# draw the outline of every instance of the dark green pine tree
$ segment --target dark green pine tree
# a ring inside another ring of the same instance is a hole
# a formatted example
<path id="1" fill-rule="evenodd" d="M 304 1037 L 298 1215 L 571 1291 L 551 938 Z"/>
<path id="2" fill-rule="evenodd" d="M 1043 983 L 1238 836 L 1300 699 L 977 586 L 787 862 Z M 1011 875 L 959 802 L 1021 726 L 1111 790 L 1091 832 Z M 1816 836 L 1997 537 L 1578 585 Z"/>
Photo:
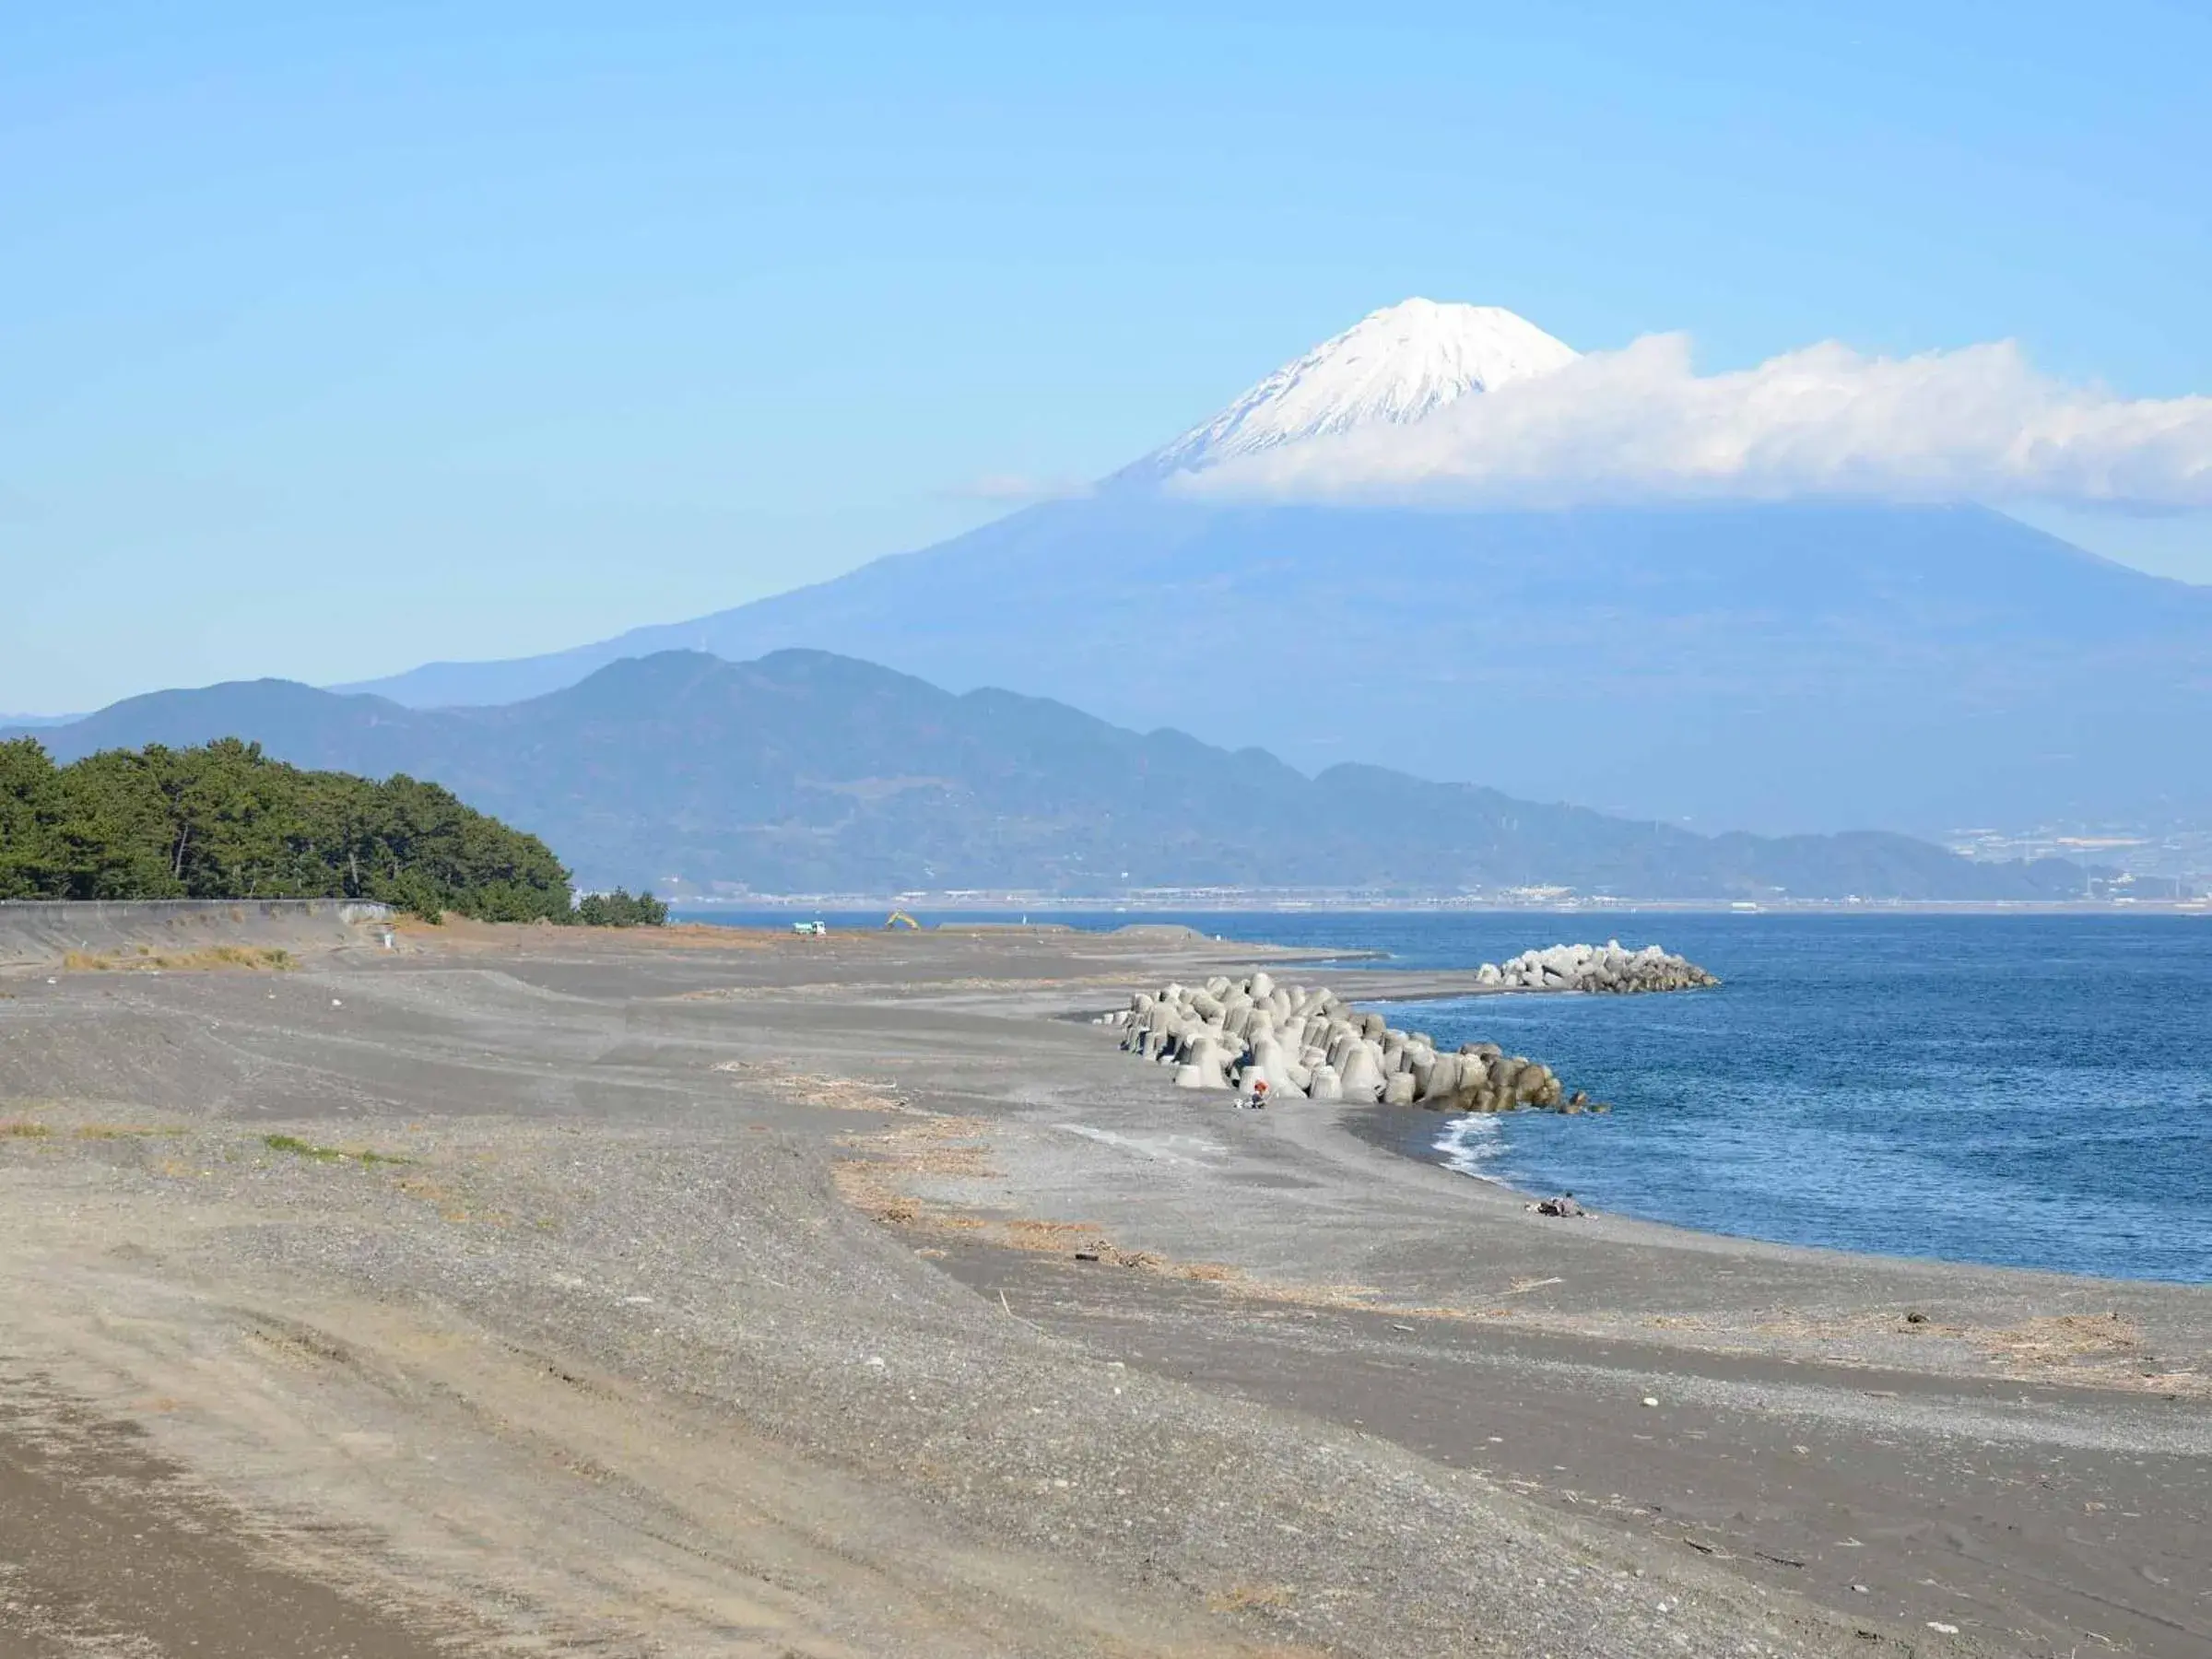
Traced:
<path id="1" fill-rule="evenodd" d="M 493 921 L 573 920 L 569 873 L 544 842 L 474 810 L 441 786 L 399 775 L 381 783 L 343 773 L 306 771 L 272 760 L 255 745 L 227 738 L 200 747 L 105 751 L 57 769 L 35 740 L 0 743 L 0 899 L 142 900 L 355 897 L 385 900 L 433 917 L 450 912 Z"/>

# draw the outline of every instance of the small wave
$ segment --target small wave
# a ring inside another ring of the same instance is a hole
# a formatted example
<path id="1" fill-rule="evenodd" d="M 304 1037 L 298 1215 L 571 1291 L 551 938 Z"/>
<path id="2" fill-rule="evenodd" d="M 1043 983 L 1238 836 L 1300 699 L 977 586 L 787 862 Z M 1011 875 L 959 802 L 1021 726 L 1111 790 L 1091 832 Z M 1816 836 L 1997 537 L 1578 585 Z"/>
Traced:
<path id="1" fill-rule="evenodd" d="M 1505 1149 L 1496 1116 L 1475 1114 L 1449 1120 L 1431 1146 L 1444 1166 L 1461 1174 L 1497 1184 L 1504 1184 L 1500 1177 L 1488 1171 L 1485 1166 L 1500 1157 Z"/>

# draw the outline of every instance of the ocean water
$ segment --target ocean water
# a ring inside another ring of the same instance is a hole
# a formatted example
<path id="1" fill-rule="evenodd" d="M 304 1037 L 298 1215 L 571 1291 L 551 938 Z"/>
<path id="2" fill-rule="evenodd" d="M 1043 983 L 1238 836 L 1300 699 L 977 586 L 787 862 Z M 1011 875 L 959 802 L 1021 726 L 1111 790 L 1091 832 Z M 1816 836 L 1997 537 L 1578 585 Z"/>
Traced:
<path id="1" fill-rule="evenodd" d="M 1592 1207 L 1742 1236 L 1787 1242 L 2126 1277 L 2212 1282 L 2212 918 L 2164 916 L 1679 915 L 1294 912 L 1282 913 L 1064 915 L 1081 925 L 1174 919 L 1225 935 L 1328 949 L 1386 951 L 1395 967 L 1466 968 L 1557 942 L 1660 943 L 1721 975 L 1719 990 L 1646 996 L 1496 996 L 1391 1006 L 1392 1023 L 1429 1031 L 1444 1046 L 1487 1040 L 1550 1064 L 1567 1085 L 1615 1105 L 1608 1116 L 1389 1114 L 1402 1150 L 1530 1191 L 1571 1192 Z"/>

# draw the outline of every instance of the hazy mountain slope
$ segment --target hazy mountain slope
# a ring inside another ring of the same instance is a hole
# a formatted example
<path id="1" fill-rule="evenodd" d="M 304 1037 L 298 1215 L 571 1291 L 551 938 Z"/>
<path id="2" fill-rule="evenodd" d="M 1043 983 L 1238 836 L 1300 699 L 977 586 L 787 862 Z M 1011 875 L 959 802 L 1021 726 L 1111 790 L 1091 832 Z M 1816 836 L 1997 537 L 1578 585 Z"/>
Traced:
<path id="1" fill-rule="evenodd" d="M 376 696 L 324 692 L 302 696 L 306 688 L 292 681 L 265 679 L 139 695 L 70 722 L 19 729 L 11 735 L 33 735 L 59 760 L 67 762 L 98 750 L 160 744 L 178 748 L 233 735 L 259 741 L 275 756 L 302 766 L 331 766 L 378 777 L 406 769 L 427 747 L 434 753 L 448 724 Z"/>
<path id="2" fill-rule="evenodd" d="M 1366 508 L 1201 506 L 1138 492 L 1039 506 L 924 552 L 883 559 L 833 582 L 547 660 L 419 671 L 383 687 L 410 702 L 494 700 L 548 688 L 624 655 L 683 647 L 741 659 L 792 646 L 847 651 L 959 689 L 988 683 L 1064 698 L 1124 725 L 1177 725 L 1215 743 L 1265 745 L 1302 768 L 1381 754 L 1408 771 L 1709 825 L 1787 830 L 1877 826 L 1931 832 L 1959 825 L 2212 810 L 2212 591 L 2138 574 L 1982 509 L 1786 504 L 1475 513 Z"/>
<path id="3" fill-rule="evenodd" d="M 1223 751 L 1172 730 L 1138 735 L 1049 700 L 989 689 L 956 696 L 905 676 L 830 653 L 794 651 L 739 665 L 689 652 L 624 660 L 558 693 L 507 707 L 426 712 L 272 681 L 142 698 L 41 736 L 64 759 L 101 747 L 243 735 L 300 763 L 433 777 L 478 807 L 542 835 L 592 883 L 678 877 L 771 891 L 1006 886 L 1086 894 L 1171 884 L 1383 887 L 1422 892 L 1545 882 L 1645 897 L 1844 896 L 2018 898 L 2078 890 L 2076 868 L 1974 865 L 1934 846 L 1887 834 L 1773 841 L 1742 835 L 1715 839 L 1461 784 L 1433 783 L 1363 761 L 1307 777 L 1262 750 Z"/>

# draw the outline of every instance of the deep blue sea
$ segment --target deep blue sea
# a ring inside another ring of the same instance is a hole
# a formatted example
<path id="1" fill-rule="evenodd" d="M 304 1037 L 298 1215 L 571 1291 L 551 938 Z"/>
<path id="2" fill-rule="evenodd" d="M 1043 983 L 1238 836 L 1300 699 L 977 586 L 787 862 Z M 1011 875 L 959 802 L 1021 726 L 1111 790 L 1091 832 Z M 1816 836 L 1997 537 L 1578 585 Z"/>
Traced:
<path id="1" fill-rule="evenodd" d="M 1232 937 L 1389 955 L 1394 966 L 1462 969 L 1558 942 L 1663 943 L 1723 977 L 1719 990 L 1651 996 L 1497 996 L 1390 1006 L 1392 1023 L 1429 1031 L 1444 1046 L 1486 1040 L 1550 1064 L 1567 1085 L 1615 1104 L 1610 1116 L 1516 1115 L 1460 1120 L 1406 1114 L 1404 1147 L 1480 1178 L 1576 1197 L 1604 1210 L 1764 1240 L 2118 1277 L 2212 1282 L 2212 917 L 1680 914 L 1298 912 L 1056 914 L 1081 926 L 1171 919 Z"/>

